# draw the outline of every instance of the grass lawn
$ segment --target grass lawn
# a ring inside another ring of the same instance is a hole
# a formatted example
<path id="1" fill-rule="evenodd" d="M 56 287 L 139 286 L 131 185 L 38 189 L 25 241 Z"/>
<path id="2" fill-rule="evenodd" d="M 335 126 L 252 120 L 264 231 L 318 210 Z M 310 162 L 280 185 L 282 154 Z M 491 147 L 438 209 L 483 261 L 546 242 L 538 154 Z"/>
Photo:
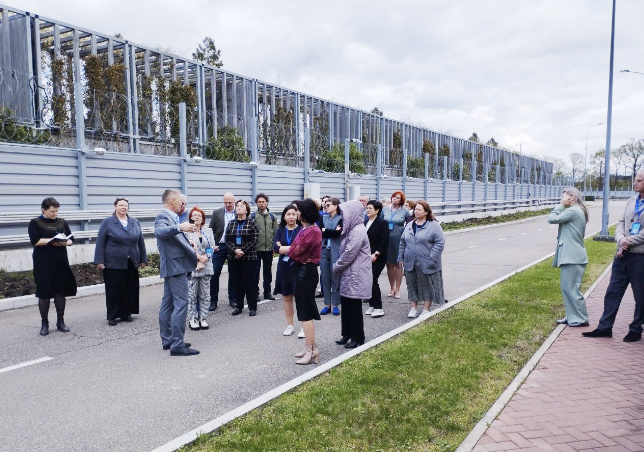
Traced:
<path id="1" fill-rule="evenodd" d="M 199 439 L 182 450 L 203 451 L 375 451 L 393 450 L 452 451 L 458 446 L 556 326 L 553 321 L 564 314 L 559 288 L 559 273 L 548 260 L 520 273 L 387 342 L 358 356 L 252 412 Z M 584 278 L 583 291 L 604 271 L 614 255 L 615 243 L 586 241 L 590 261 Z"/>

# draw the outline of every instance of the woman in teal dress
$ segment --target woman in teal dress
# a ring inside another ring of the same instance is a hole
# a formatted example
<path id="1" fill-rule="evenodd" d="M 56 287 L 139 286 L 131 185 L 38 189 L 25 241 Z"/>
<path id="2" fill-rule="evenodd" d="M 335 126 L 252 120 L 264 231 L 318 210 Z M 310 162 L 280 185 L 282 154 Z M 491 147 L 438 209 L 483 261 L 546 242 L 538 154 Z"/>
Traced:
<path id="1" fill-rule="evenodd" d="M 407 219 L 411 215 L 409 211 L 403 207 L 405 200 L 404 192 L 396 191 L 391 195 L 391 205 L 387 207 L 383 208 L 383 217 L 388 223 L 390 238 L 387 253 L 387 274 L 390 285 L 390 289 L 388 295 L 390 297 L 400 298 L 400 289 L 403 275 L 403 271 L 399 266 L 397 261 L 400 241 Z"/>

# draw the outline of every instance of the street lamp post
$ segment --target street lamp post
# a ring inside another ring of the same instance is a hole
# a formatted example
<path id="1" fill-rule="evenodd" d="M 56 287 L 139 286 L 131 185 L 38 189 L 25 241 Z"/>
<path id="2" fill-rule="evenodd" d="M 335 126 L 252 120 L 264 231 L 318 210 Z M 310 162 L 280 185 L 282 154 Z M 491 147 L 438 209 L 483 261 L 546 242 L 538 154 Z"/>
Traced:
<path id="1" fill-rule="evenodd" d="M 587 195 L 586 188 L 587 177 L 587 173 L 588 151 L 588 138 L 589 130 L 592 128 L 603 124 L 604 123 L 599 123 L 594 125 L 593 125 L 588 128 L 586 138 L 585 158 L 584 173 L 584 182 L 583 187 L 584 199 Z"/>

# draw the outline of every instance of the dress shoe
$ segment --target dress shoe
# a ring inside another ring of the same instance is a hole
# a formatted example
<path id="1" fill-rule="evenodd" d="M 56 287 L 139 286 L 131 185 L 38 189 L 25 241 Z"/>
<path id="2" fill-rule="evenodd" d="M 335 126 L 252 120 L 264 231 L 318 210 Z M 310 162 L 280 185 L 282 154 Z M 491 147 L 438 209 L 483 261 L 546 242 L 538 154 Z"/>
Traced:
<path id="1" fill-rule="evenodd" d="M 264 294 L 263 298 L 265 299 L 263 300 L 275 300 L 275 297 L 273 295 L 269 294 Z"/>
<path id="2" fill-rule="evenodd" d="M 170 345 L 163 345 L 163 350 L 170 350 Z M 190 347 L 192 343 L 184 342 L 184 346 L 186 347 Z"/>
<path id="3" fill-rule="evenodd" d="M 236 308 L 232 311 L 231 315 L 236 316 L 234 315 L 238 315 L 242 313 L 242 309 L 238 307 L 234 307 Z"/>
<path id="4" fill-rule="evenodd" d="M 115 326 L 119 323 L 115 320 L 113 319 L 109 319 L 111 320 L 108 320 L 108 325 L 111 326 Z"/>
<path id="5" fill-rule="evenodd" d="M 563 317 L 565 318 L 557 319 L 556 322 L 558 324 L 565 324 L 569 323 L 567 321 L 567 317 Z"/>
<path id="6" fill-rule="evenodd" d="M 321 293 L 317 293 L 315 296 L 315 298 L 322 298 L 324 297 L 323 293 L 319 292 Z"/>
<path id="7" fill-rule="evenodd" d="M 180 348 L 173 350 L 170 351 L 170 355 L 173 356 L 185 356 L 196 355 L 200 353 L 198 350 L 192 349 L 187 346 L 185 346 Z"/>
<path id="8" fill-rule="evenodd" d="M 40 334 L 41 336 L 45 336 L 49 334 L 49 323 L 45 321 L 41 323 L 43 324 L 42 325 L 41 327 Z"/>
<path id="9" fill-rule="evenodd" d="M 641 340 L 641 333 L 629 332 L 623 339 L 624 342 L 635 342 Z"/>
<path id="10" fill-rule="evenodd" d="M 336 344 L 341 345 L 343 345 L 349 342 L 350 338 L 351 337 L 347 337 L 343 336 L 340 340 L 335 340 Z"/>
<path id="11" fill-rule="evenodd" d="M 589 322 L 572 322 L 567 324 L 569 325 L 567 326 L 572 327 L 582 327 L 589 326 Z"/>
<path id="12" fill-rule="evenodd" d="M 257 311 L 255 310 L 249 310 L 249 316 L 255 316 L 257 315 Z"/>
<path id="13" fill-rule="evenodd" d="M 346 344 L 345 345 L 344 347 L 348 349 L 353 349 L 364 344 L 364 342 L 360 342 L 352 340 Z"/>
<path id="14" fill-rule="evenodd" d="M 62 319 L 60 319 L 57 323 L 56 325 L 58 330 L 65 333 L 70 331 L 71 330 L 67 327 Z"/>
<path id="15" fill-rule="evenodd" d="M 211 303 L 209 307 L 209 311 L 212 312 L 214 312 L 217 308 L 217 303 Z"/>
<path id="16" fill-rule="evenodd" d="M 132 322 L 133 320 L 132 316 L 131 315 L 127 315 L 129 316 L 123 317 L 122 316 L 121 320 L 127 322 Z"/>
<path id="17" fill-rule="evenodd" d="M 605 330 L 595 329 L 595 330 L 588 332 L 584 332 L 583 331 L 582 336 L 587 337 L 612 337 L 612 329 L 610 330 Z"/>

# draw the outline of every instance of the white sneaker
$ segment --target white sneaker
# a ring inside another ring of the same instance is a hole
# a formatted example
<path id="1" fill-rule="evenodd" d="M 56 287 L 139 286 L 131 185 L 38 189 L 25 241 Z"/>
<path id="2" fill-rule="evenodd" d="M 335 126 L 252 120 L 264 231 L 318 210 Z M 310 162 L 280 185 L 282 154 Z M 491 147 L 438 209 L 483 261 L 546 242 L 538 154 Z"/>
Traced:
<path id="1" fill-rule="evenodd" d="M 411 308 L 408 314 L 408 318 L 414 318 L 418 316 L 418 312 L 417 309 L 413 308 Z"/>
<path id="2" fill-rule="evenodd" d="M 286 336 L 290 336 L 292 335 L 294 331 L 294 327 L 292 325 L 288 325 L 286 329 L 284 330 L 283 335 Z"/>
<path id="3" fill-rule="evenodd" d="M 374 308 L 373 307 L 369 307 L 365 313 L 365 315 L 372 315 L 374 311 Z"/>
<path id="4" fill-rule="evenodd" d="M 424 309 L 420 315 L 420 317 L 426 317 L 430 314 L 430 310 L 428 310 Z"/>
<path id="5" fill-rule="evenodd" d="M 199 323 L 202 330 L 203 329 L 208 329 L 209 327 L 208 323 L 207 323 L 206 319 L 201 319 Z"/>
<path id="6" fill-rule="evenodd" d="M 191 319 L 189 322 L 189 326 L 191 330 L 199 330 L 200 328 L 199 321 L 198 323 L 197 319 Z"/>
<path id="7" fill-rule="evenodd" d="M 301 328 L 299 332 L 297 337 L 300 339 L 301 339 L 305 338 L 305 334 L 303 328 Z"/>
<path id="8" fill-rule="evenodd" d="M 371 318 L 375 318 L 384 316 L 384 310 L 382 309 L 374 309 L 374 310 L 371 316 L 373 317 Z"/>

